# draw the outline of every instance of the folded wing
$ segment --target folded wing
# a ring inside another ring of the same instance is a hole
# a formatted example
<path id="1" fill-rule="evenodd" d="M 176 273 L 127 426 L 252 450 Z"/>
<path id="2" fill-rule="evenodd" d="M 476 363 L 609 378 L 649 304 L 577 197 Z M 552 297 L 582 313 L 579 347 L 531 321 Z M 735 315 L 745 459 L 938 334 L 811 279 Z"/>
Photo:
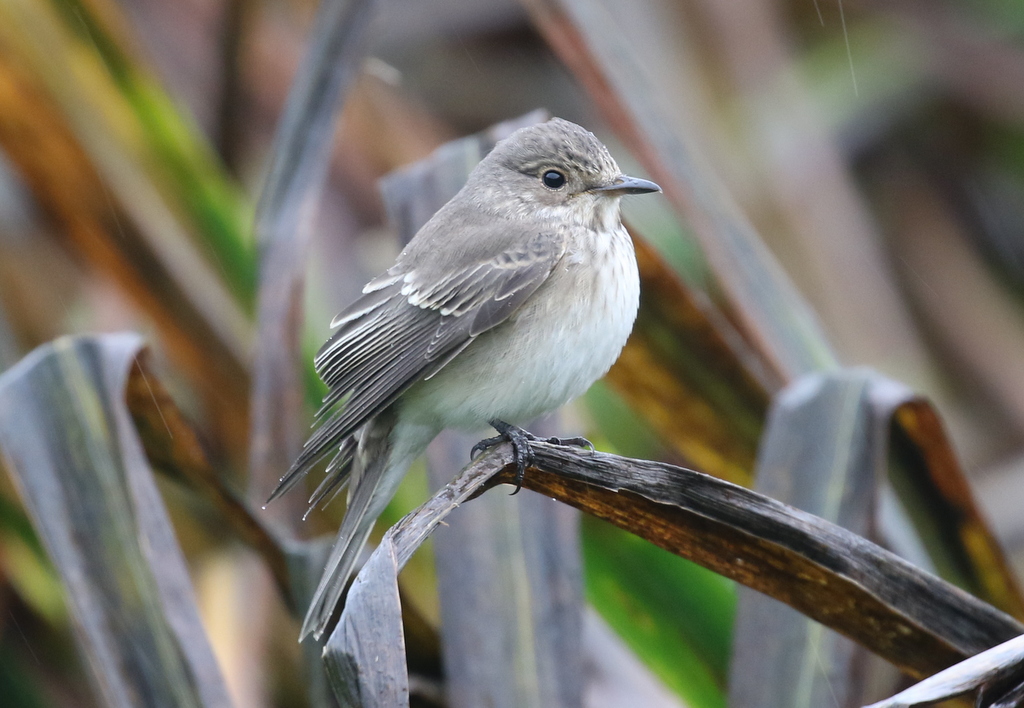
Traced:
<path id="1" fill-rule="evenodd" d="M 304 449 L 271 496 L 270 501 L 284 493 L 316 463 L 330 454 L 335 454 L 324 483 L 310 501 L 313 506 L 343 483 L 353 455 L 352 435 L 371 418 L 386 408 L 411 386 L 437 372 L 470 344 L 476 336 L 506 320 L 542 285 L 566 251 L 565 238 L 552 233 L 523 234 L 520 239 L 510 239 L 507 232 L 493 242 L 518 243 L 487 258 L 481 258 L 425 273 L 400 260 L 393 268 L 367 284 L 361 296 L 332 322 L 337 329 L 315 357 L 315 368 L 330 390 L 318 415 L 325 420 L 307 442 Z M 487 243 L 487 234 L 481 234 L 479 242 Z"/>

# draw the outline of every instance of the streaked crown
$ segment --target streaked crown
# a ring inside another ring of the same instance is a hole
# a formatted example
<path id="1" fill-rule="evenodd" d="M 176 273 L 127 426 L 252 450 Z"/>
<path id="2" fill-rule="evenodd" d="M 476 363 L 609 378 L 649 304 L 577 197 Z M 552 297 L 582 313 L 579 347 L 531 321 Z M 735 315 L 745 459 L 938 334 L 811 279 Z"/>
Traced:
<path id="1" fill-rule="evenodd" d="M 565 168 L 579 174 L 592 177 L 595 185 L 603 183 L 619 174 L 619 168 L 607 149 L 595 135 L 578 125 L 560 118 L 553 118 L 547 122 L 523 128 L 497 144 L 491 154 L 494 159 L 506 167 L 531 176 L 536 175 L 542 170 L 554 166 Z"/>

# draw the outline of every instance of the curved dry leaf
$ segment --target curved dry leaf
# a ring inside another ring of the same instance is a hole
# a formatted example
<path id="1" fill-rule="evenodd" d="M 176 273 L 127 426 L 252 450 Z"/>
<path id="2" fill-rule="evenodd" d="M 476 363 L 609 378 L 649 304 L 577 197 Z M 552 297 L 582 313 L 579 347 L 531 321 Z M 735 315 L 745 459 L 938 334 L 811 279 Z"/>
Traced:
<path id="1" fill-rule="evenodd" d="M 1024 627 L 1013 618 L 843 528 L 752 491 L 697 472 L 657 462 L 636 460 L 595 452 L 575 452 L 537 442 L 534 466 L 527 473 L 524 486 L 582 509 L 703 566 L 790 605 L 812 619 L 851 638 L 913 676 L 924 676 L 942 669 L 1021 633 Z M 511 480 L 509 467 L 498 480 Z"/>
<path id="2" fill-rule="evenodd" d="M 971 591 L 1019 619 L 1024 619 L 1024 604 L 1019 585 L 999 544 L 979 510 L 972 491 L 938 414 L 930 402 L 899 382 L 877 376 L 872 383 L 871 396 L 879 425 L 892 426 L 892 446 L 898 447 L 905 438 L 911 447 L 904 463 L 893 469 L 893 484 L 898 486 L 901 494 L 917 495 L 943 534 L 939 542 L 950 562 Z"/>
<path id="3" fill-rule="evenodd" d="M 249 455 L 251 498 L 261 501 L 267 498 L 301 449 L 305 400 L 301 370 L 302 301 L 308 243 L 312 233 L 312 216 L 327 172 L 336 117 L 364 59 L 369 37 L 369 25 L 378 4 L 373 0 L 327 0 L 320 5 L 309 49 L 293 82 L 271 153 L 271 165 L 255 214 L 256 239 L 260 247 L 257 342 L 252 366 L 251 427 Z M 279 518 L 298 518 L 294 506 L 299 497 L 291 496 L 294 501 L 275 512 Z"/>
<path id="4" fill-rule="evenodd" d="M 0 449 L 36 528 L 64 581 L 80 647 L 90 669 L 100 701 L 109 706 L 228 707 L 231 702 L 199 617 L 187 568 L 123 397 L 130 370 L 143 344 L 138 336 L 129 334 L 60 339 L 39 348 L 0 377 Z"/>
<path id="5" fill-rule="evenodd" d="M 978 512 L 970 490 L 934 409 L 909 389 L 869 369 L 849 369 L 803 377 L 782 392 L 773 404 L 768 431 L 760 449 L 756 490 L 838 524 L 868 538 L 877 529 L 876 507 L 879 485 L 890 476 L 902 480 L 900 492 L 917 496 L 916 513 L 932 517 L 922 528 L 942 530 L 940 538 L 929 539 L 928 548 L 947 559 L 943 567 L 955 566 L 956 574 L 975 594 L 1019 618 L 1021 603 L 1014 578 L 996 540 Z M 731 692 L 736 705 L 781 706 L 819 705 L 835 699 L 842 705 L 854 699 L 864 682 L 852 647 L 800 615 L 756 593 L 744 592 L 740 596 Z M 784 650 L 764 654 L 756 648 L 766 633 Z M 897 444 L 903 434 L 911 445 Z"/>
<path id="6" fill-rule="evenodd" d="M 409 706 L 409 681 L 397 579 L 399 568 L 391 539 L 385 537 L 357 576 L 349 590 L 345 612 L 325 645 L 323 656 L 330 683 L 341 708 L 404 708 Z M 350 604 L 354 611 L 347 611 Z"/>
<path id="7" fill-rule="evenodd" d="M 871 378 L 858 371 L 842 371 L 831 374 L 812 374 L 785 388 L 774 400 L 760 449 L 754 490 L 818 516 L 867 538 L 874 530 L 874 499 L 880 464 L 886 465 L 886 455 L 877 456 L 875 446 L 886 444 L 878 438 L 869 396 Z M 730 680 L 730 707 L 798 708 L 833 704 L 847 705 L 863 683 L 862 662 L 858 662 L 856 645 L 794 610 L 758 592 L 743 588 L 739 592 Z M 778 650 L 762 651 L 765 640 Z"/>
<path id="8" fill-rule="evenodd" d="M 481 490 L 508 461 L 490 453 L 462 471 L 459 476 L 389 530 L 355 579 L 338 624 L 332 632 L 325 646 L 324 658 L 335 694 L 343 705 L 359 708 L 389 708 L 408 705 L 408 675 L 403 641 L 397 641 L 401 636 L 401 608 L 397 587 L 397 574 L 434 528 L 459 505 Z"/>
<path id="9" fill-rule="evenodd" d="M 1016 689 L 1024 677 L 1024 636 L 1019 636 L 969 658 L 920 682 L 888 699 L 873 704 L 866 708 L 910 708 L 951 698 L 989 686 L 1002 684 L 1015 677 L 1012 685 Z M 995 707 L 1000 704 L 985 701 L 982 705 Z M 1003 703 L 1008 707 L 1019 703 Z M 995 699 L 1001 702 L 1004 694 Z"/>
<path id="10" fill-rule="evenodd" d="M 535 463 L 527 472 L 524 486 L 603 518 L 658 545 L 794 607 L 807 616 L 847 636 L 912 675 L 926 676 L 1023 633 L 1024 626 L 1005 614 L 841 527 L 752 491 L 703 474 L 670 465 L 534 443 Z M 515 479 L 510 448 L 503 445 L 467 467 L 446 487 L 388 532 L 388 553 L 394 553 L 396 572 L 436 525 L 460 503 L 490 486 Z M 349 657 L 372 657 L 388 648 L 350 645 L 339 640 L 335 647 Z M 348 603 L 343 613 L 368 621 L 394 621 L 401 611 L 397 604 L 386 611 L 394 617 L 365 618 L 366 606 Z M 386 583 L 398 582 L 388 575 Z"/>

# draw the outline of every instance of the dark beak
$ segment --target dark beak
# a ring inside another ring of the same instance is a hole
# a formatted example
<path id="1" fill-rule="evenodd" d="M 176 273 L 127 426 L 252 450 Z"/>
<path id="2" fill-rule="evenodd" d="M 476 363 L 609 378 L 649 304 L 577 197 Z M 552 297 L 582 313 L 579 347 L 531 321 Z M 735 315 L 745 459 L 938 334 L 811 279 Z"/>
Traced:
<path id="1" fill-rule="evenodd" d="M 651 181 L 643 179 L 631 177 L 626 175 L 620 175 L 610 184 L 593 188 L 589 191 L 612 195 L 621 195 L 642 194 L 662 191 L 659 185 Z"/>

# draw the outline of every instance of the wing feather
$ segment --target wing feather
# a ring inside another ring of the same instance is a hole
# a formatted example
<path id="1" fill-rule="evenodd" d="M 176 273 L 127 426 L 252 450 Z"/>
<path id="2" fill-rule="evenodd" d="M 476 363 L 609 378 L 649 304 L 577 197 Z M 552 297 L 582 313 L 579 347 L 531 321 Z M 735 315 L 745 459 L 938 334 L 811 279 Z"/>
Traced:
<path id="1" fill-rule="evenodd" d="M 539 233 L 513 240 L 521 244 L 441 273 L 424 273 L 400 259 L 396 265 L 364 287 L 364 294 L 335 318 L 331 326 L 338 327 L 313 360 L 318 374 L 330 388 L 318 416 L 326 419 L 307 441 L 301 453 L 270 498 L 275 499 L 325 456 L 342 451 L 346 462 L 353 446 L 352 437 L 367 421 L 389 406 L 412 385 L 437 373 L 483 332 L 503 322 L 539 288 L 565 253 L 566 241 L 554 233 Z M 319 490 L 335 490 L 343 479 L 335 479 Z M 345 475 L 350 465 L 340 464 L 333 472 Z M 510 243 L 510 236 L 504 232 L 497 243 Z M 319 501 L 325 493 L 313 494 Z"/>

